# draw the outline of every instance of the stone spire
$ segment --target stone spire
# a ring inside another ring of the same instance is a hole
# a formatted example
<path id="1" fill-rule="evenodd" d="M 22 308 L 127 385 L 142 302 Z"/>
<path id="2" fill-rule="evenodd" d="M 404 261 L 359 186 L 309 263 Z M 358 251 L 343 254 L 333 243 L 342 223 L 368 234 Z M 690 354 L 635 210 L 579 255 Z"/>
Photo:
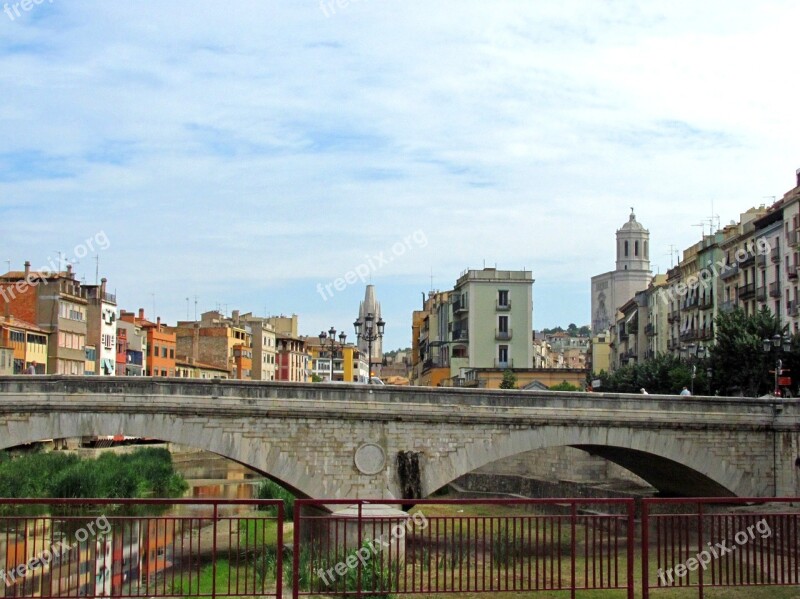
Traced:
<path id="1" fill-rule="evenodd" d="M 374 316 L 374 322 L 376 322 L 381 318 L 381 309 L 380 304 L 376 298 L 374 285 L 370 284 L 366 286 L 365 299 L 360 303 L 358 319 L 363 322 L 366 315 L 370 313 Z M 372 342 L 372 352 L 371 356 L 372 364 L 381 364 L 383 360 L 382 341 L 380 338 Z M 359 350 L 365 358 L 368 354 L 368 342 L 362 339 L 359 342 Z"/>

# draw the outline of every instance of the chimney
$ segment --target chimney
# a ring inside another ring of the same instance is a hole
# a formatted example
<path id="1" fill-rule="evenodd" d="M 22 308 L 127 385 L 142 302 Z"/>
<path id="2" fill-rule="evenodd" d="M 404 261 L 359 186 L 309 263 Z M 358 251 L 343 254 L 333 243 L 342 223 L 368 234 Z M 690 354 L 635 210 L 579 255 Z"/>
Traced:
<path id="1" fill-rule="evenodd" d="M 161 331 L 161 319 L 159 315 L 157 318 L 157 330 L 160 331 Z"/>
<path id="2" fill-rule="evenodd" d="M 69 278 L 72 278 L 72 264 L 68 263 L 66 268 L 66 272 Z"/>
<path id="3" fill-rule="evenodd" d="M 192 343 L 192 354 L 191 356 L 192 360 L 197 361 L 199 354 L 199 324 L 195 324 L 193 328 Z"/>
<path id="4" fill-rule="evenodd" d="M 107 279 L 105 277 L 101 279 L 101 287 L 100 285 L 101 298 L 105 298 L 106 290 Z"/>
<path id="5" fill-rule="evenodd" d="M 796 170 L 797 184 L 798 187 L 800 187 L 800 168 Z"/>
<path id="6" fill-rule="evenodd" d="M 28 276 L 29 276 L 31 264 L 30 261 L 25 261 L 24 266 L 24 270 L 25 278 L 27 281 Z"/>
<path id="7" fill-rule="evenodd" d="M 233 310 L 232 314 L 232 318 L 233 322 L 237 325 L 239 324 L 240 316 L 240 311 L 238 310 Z"/>
<path id="8" fill-rule="evenodd" d="M 139 310 L 139 317 L 138 315 L 139 320 L 144 320 L 144 310 L 145 309 L 141 308 Z"/>

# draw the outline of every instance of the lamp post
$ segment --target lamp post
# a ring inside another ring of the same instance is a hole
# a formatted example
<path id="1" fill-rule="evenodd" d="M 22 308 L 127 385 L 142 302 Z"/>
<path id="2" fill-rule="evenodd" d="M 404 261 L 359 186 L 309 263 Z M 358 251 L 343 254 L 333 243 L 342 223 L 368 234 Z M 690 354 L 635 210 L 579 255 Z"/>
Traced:
<path id="1" fill-rule="evenodd" d="M 367 341 L 368 345 L 368 384 L 372 384 L 371 357 L 372 343 L 385 335 L 384 334 L 385 323 L 381 317 L 376 322 L 372 313 L 369 313 L 364 316 L 363 321 L 359 319 L 354 322 L 354 326 L 357 339 Z"/>
<path id="2" fill-rule="evenodd" d="M 707 349 L 701 344 L 696 345 L 694 344 L 690 344 L 687 346 L 680 349 L 692 363 L 691 370 L 691 394 L 694 395 L 694 386 L 697 370 L 697 362 L 707 357 Z"/>
<path id="3" fill-rule="evenodd" d="M 784 336 L 777 333 L 771 338 L 765 338 L 762 340 L 763 350 L 766 353 L 770 353 L 774 350 L 776 354 L 776 358 L 774 374 L 774 384 L 773 395 L 777 396 L 780 395 L 779 380 L 783 364 L 782 365 L 781 353 L 787 353 L 791 351 L 791 339 L 788 335 Z"/>
<path id="4" fill-rule="evenodd" d="M 714 394 L 712 380 L 713 382 L 713 369 L 709 366 L 706 370 L 708 385 L 708 392 L 709 396 L 713 396 Z"/>
<path id="5" fill-rule="evenodd" d="M 319 335 L 321 350 L 322 351 L 327 349 L 330 354 L 330 374 L 329 381 L 333 383 L 333 364 L 335 353 L 338 350 L 343 349 L 346 339 L 346 334 L 342 331 L 339 335 L 339 344 L 336 343 L 336 329 L 332 326 L 328 332 L 322 331 Z"/>

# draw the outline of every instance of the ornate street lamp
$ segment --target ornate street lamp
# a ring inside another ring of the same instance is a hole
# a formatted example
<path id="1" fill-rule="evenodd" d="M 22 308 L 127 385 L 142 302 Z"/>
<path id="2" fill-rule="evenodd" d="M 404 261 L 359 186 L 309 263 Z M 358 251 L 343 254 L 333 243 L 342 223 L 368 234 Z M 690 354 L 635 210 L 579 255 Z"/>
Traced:
<path id="1" fill-rule="evenodd" d="M 339 334 L 339 344 L 336 343 L 336 329 L 332 326 L 328 332 L 322 331 L 319 335 L 320 344 L 321 348 L 320 352 L 327 350 L 330 354 L 330 374 L 329 381 L 333 383 L 333 364 L 335 353 L 345 347 L 346 335 L 343 331 Z"/>
<path id="2" fill-rule="evenodd" d="M 372 343 L 380 338 L 384 336 L 385 323 L 381 317 L 376 323 L 372 313 L 367 313 L 362 320 L 355 320 L 354 326 L 357 339 L 367 341 L 368 345 L 368 384 L 372 384 L 371 355 L 372 347 Z"/>
<path id="3" fill-rule="evenodd" d="M 779 379 L 782 369 L 782 360 L 780 357 L 781 353 L 789 353 L 791 350 L 791 339 L 789 335 L 784 336 L 776 333 L 772 338 L 765 338 L 762 340 L 763 352 L 768 353 L 774 350 L 776 353 L 776 358 L 774 374 L 774 384 L 773 395 L 777 396 L 780 395 L 779 384 Z"/>

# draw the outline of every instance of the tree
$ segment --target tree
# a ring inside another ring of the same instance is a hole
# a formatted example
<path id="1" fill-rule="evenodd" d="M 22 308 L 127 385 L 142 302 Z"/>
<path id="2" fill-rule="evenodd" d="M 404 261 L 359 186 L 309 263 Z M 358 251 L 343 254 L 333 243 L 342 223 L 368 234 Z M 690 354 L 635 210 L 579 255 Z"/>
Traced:
<path id="1" fill-rule="evenodd" d="M 572 337 L 574 337 L 578 335 L 578 328 L 576 324 L 574 323 L 570 323 L 567 328 L 567 333 Z"/>
<path id="2" fill-rule="evenodd" d="M 517 378 L 515 374 L 510 369 L 506 369 L 503 374 L 503 378 L 499 388 L 503 389 L 517 389 Z"/>
<path id="3" fill-rule="evenodd" d="M 602 372 L 597 376 L 601 381 L 600 392 L 639 393 L 640 389 L 645 388 L 650 394 L 677 394 L 683 386 L 689 387 L 691 383 L 691 364 L 673 355 L 660 355 L 650 360 L 622 367 L 611 373 Z M 705 376 L 705 368 L 698 366 L 695 387 L 702 390 L 706 387 Z"/>
<path id="4" fill-rule="evenodd" d="M 762 340 L 783 332 L 779 321 L 765 306 L 760 311 L 749 317 L 738 307 L 731 312 L 719 314 L 715 320 L 716 334 L 716 343 L 711 349 L 711 364 L 715 386 L 725 395 L 742 394 L 746 396 L 759 396 L 771 390 L 773 385 L 773 376 L 769 371 L 775 367 L 775 354 L 763 351 Z M 792 364 L 800 364 L 795 351 L 784 360 L 790 368 Z"/>

